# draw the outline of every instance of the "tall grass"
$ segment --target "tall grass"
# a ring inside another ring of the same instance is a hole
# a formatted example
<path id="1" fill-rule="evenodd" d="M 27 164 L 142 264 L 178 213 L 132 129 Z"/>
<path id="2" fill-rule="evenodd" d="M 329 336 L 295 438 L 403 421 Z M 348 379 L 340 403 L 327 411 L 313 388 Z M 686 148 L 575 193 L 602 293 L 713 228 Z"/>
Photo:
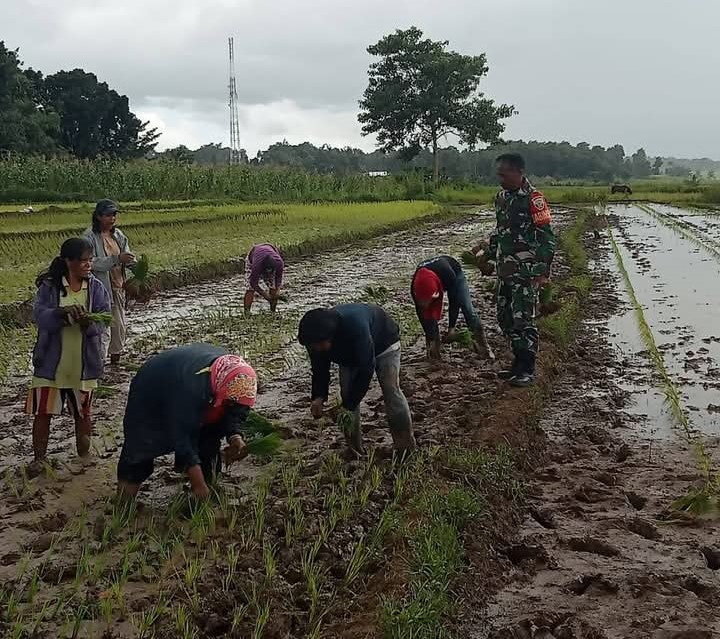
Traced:
<path id="1" fill-rule="evenodd" d="M 233 166 L 210 167 L 155 161 L 135 161 L 60 159 L 48 159 L 37 157 L 10 156 L 0 159 L 0 202 L 19 202 L 86 201 L 106 197 L 123 200 L 225 198 L 233 200 L 299 202 L 322 201 L 380 201 L 421 197 L 426 194 L 425 184 L 421 177 L 410 175 L 399 178 L 375 178 L 364 175 L 337 176 L 330 174 L 308 173 L 297 169 Z"/>

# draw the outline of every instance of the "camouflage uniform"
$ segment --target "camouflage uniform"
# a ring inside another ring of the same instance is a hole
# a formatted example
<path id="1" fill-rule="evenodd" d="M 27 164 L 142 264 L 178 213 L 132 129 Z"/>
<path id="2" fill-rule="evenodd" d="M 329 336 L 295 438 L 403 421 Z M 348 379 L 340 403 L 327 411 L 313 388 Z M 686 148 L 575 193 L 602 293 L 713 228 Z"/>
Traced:
<path id="1" fill-rule="evenodd" d="M 498 279 L 497 304 L 497 318 L 502 331 L 510 338 L 515 355 L 526 353 L 536 354 L 538 347 L 538 333 L 535 323 L 535 312 L 537 292 L 532 280 L 537 276 L 549 275 L 555 249 L 555 239 L 551 224 L 550 210 L 542 193 L 534 189 L 525 178 L 521 187 L 518 191 L 503 190 L 498 193 L 495 203 L 497 226 L 491 237 L 487 255 L 490 260 L 495 260 Z"/>

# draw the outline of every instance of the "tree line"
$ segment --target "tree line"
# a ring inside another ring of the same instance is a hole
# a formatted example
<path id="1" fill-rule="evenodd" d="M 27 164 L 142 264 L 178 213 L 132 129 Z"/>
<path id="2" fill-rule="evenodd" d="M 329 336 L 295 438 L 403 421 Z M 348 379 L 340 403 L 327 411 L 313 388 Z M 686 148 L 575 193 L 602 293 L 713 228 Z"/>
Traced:
<path id="1" fill-rule="evenodd" d="M 0 40 L 0 152 L 53 155 L 65 153 L 81 158 L 105 157 L 126 159 L 139 158 L 154 149 L 159 133 L 130 111 L 128 98 L 112 89 L 93 74 L 80 69 L 59 72 L 46 76 L 37 70 L 24 69 L 17 50 L 8 49 L 4 42 Z"/>

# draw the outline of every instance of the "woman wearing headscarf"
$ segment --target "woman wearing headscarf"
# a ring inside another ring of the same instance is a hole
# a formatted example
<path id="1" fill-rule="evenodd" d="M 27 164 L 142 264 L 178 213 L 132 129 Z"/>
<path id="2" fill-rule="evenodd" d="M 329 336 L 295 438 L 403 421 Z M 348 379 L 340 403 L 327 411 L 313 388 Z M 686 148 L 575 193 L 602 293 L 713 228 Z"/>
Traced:
<path id="1" fill-rule="evenodd" d="M 220 446 L 224 437 L 229 445 L 224 451 L 226 465 L 246 456 L 246 447 L 241 434 L 241 429 L 256 399 L 257 381 L 255 371 L 242 357 L 228 353 L 225 349 L 207 344 L 192 344 L 175 348 L 154 356 L 141 367 L 131 383 L 123 425 L 125 438 L 118 466 L 118 491 L 121 496 L 131 498 L 137 494 L 140 486 L 153 472 L 155 458 L 174 452 L 176 471 L 188 473 L 194 495 L 201 500 L 209 494 L 208 484 L 221 469 Z"/>
<path id="2" fill-rule="evenodd" d="M 116 227 L 117 215 L 119 211 L 116 203 L 108 199 L 103 199 L 97 202 L 92 217 L 92 227 L 86 230 L 84 236 L 92 244 L 94 255 L 92 267 L 93 273 L 104 285 L 111 298 L 113 319 L 112 326 L 106 330 L 103 339 L 103 353 L 106 358 L 109 352 L 111 364 L 118 364 L 126 342 L 126 319 L 125 306 L 126 302 L 124 286 L 126 279 L 126 269 L 136 263 L 135 257 L 130 251 L 127 237 Z"/>

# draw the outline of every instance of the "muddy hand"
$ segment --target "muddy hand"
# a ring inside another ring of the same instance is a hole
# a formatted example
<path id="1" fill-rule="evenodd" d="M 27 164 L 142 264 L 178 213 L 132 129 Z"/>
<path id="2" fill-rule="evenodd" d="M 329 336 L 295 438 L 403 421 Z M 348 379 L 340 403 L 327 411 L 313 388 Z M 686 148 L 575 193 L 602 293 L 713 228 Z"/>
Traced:
<path id="1" fill-rule="evenodd" d="M 230 443 L 224 450 L 224 458 L 226 466 L 229 466 L 236 462 L 245 458 L 248 454 L 247 446 L 244 441 L 239 435 L 236 435 L 231 438 Z"/>
<path id="2" fill-rule="evenodd" d="M 483 329 L 481 326 L 474 334 L 473 347 L 476 353 L 482 357 L 491 361 L 495 361 L 495 355 L 488 343 Z"/>

